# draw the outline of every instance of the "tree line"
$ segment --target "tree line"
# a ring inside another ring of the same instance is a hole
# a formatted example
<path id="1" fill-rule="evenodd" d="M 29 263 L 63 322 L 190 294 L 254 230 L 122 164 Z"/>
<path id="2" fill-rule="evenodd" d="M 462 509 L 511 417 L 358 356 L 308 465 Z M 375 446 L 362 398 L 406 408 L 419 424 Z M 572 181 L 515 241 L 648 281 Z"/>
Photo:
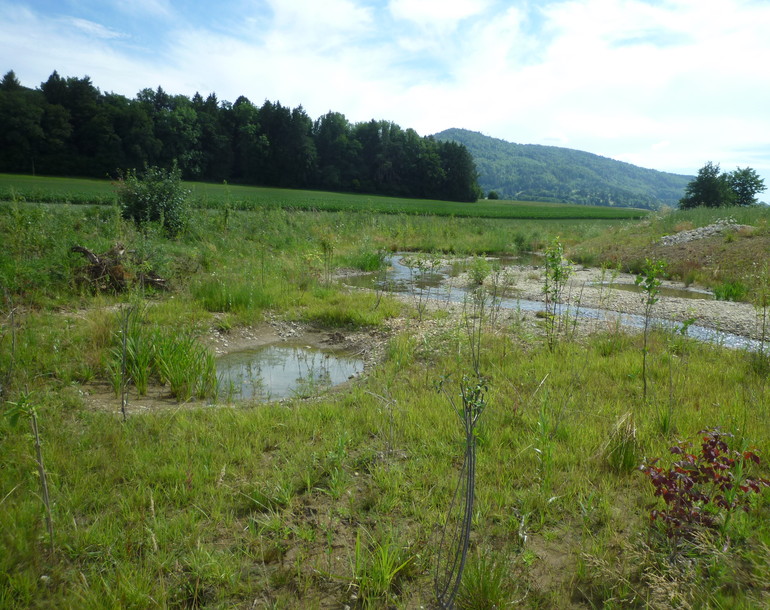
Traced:
<path id="1" fill-rule="evenodd" d="M 709 207 L 744 206 L 755 205 L 757 201 L 756 195 L 766 190 L 764 180 L 759 177 L 755 170 L 749 167 L 743 168 L 738 167 L 734 172 L 721 172 L 719 164 L 715 164 L 709 161 L 699 170 L 697 175 L 686 187 L 684 197 L 680 199 L 680 209 L 688 209 L 699 207 Z"/>
<path id="2" fill-rule="evenodd" d="M 474 160 L 464 145 L 421 136 L 390 121 L 378 120 L 351 124 L 342 113 L 330 112 L 313 121 L 301 106 L 293 109 L 267 100 L 259 107 L 242 95 L 233 103 L 218 100 L 214 92 L 205 98 L 198 93 L 191 97 L 167 94 L 162 88 L 141 90 L 133 100 L 115 93 L 102 93 L 87 76 L 62 78 L 56 71 L 36 90 L 22 86 L 11 70 L 0 80 L 0 172 L 96 177 L 115 176 L 119 170 L 154 166 L 169 168 L 176 164 L 185 179 L 292 188 L 306 188 L 459 201 L 476 201 L 480 193 Z"/>

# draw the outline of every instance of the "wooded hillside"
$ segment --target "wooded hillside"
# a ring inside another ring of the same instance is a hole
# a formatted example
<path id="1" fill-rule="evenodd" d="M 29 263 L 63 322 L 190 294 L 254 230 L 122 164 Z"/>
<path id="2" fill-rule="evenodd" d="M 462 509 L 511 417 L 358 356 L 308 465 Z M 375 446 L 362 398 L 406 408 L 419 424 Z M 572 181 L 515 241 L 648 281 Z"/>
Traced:
<path id="1" fill-rule="evenodd" d="M 677 206 L 690 177 L 643 168 L 583 151 L 551 146 L 512 143 L 463 129 L 449 129 L 433 135 L 437 140 L 461 143 L 471 152 L 478 169 L 480 186 L 484 192 L 495 191 L 504 199 L 558 201 L 592 205 L 606 205 L 655 209 L 663 205 Z"/>

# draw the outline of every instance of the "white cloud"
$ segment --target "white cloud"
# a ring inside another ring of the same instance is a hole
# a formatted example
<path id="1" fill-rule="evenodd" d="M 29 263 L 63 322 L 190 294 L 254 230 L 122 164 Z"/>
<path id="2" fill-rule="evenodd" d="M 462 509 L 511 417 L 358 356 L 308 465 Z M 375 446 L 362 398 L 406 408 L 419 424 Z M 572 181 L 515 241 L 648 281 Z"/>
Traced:
<path id="1" fill-rule="evenodd" d="M 108 39 L 125 38 L 127 35 L 97 23 L 85 19 L 70 17 L 62 19 L 63 24 L 68 24 L 79 30 L 88 36 L 107 40 Z"/>
<path id="2" fill-rule="evenodd" d="M 84 27 L 69 20 L 41 15 L 23 7 L 0 3 L 0 57 L 6 58 L 9 69 L 13 68 L 23 85 L 34 87 L 45 81 L 55 69 L 62 76 L 90 76 L 94 85 L 105 91 L 112 91 L 132 96 L 141 89 L 154 83 L 161 83 L 171 91 L 176 81 L 173 74 L 126 55 L 124 51 L 113 46 L 118 38 L 93 35 L 100 28 Z"/>
<path id="3" fill-rule="evenodd" d="M 270 19 L 259 16 L 246 20 L 242 28 L 237 28 L 235 33 L 243 39 L 256 46 L 263 45 L 274 55 L 294 53 L 298 50 L 311 49 L 316 53 L 321 53 L 337 50 L 344 54 L 346 46 L 368 35 L 373 27 L 372 9 L 360 7 L 350 0 L 327 0 L 320 2 L 313 0 L 298 0 L 290 2 L 283 0 L 266 0 L 271 13 Z"/>
<path id="4" fill-rule="evenodd" d="M 489 4 L 488 0 L 390 0 L 389 9 L 394 18 L 412 22 L 422 26 L 428 26 L 449 23 L 454 24 L 470 17 L 478 15 L 486 10 Z"/>
<path id="5" fill-rule="evenodd" d="M 747 140 L 760 143 L 770 131 L 770 124 L 763 109 L 770 100 L 770 84 L 766 78 L 770 61 L 770 41 L 764 33 L 770 30 L 770 5 L 744 2 L 650 4 L 631 1 L 587 0 L 553 4 L 543 10 L 547 47 L 541 48 L 538 60 L 526 66 L 514 56 L 503 66 L 488 71 L 472 60 L 467 66 L 469 73 L 476 64 L 475 82 L 497 83 L 496 92 L 477 113 L 486 118 L 478 122 L 484 132 L 515 141 L 537 141 L 556 132 L 561 144 L 619 158 L 634 155 L 635 161 L 647 167 L 693 171 L 702 164 L 705 151 L 713 151 L 714 158 L 734 159 L 736 144 Z M 665 158 L 651 145 L 665 139 L 671 142 Z M 496 110 L 504 104 L 509 117 Z M 630 146 L 640 146 L 631 154 Z"/>
<path id="6" fill-rule="evenodd" d="M 216 92 L 220 99 L 233 100 L 242 93 L 258 104 L 267 98 L 292 106 L 302 104 L 313 119 L 329 110 L 344 112 L 352 122 L 384 117 L 425 135 L 450 127 L 464 127 L 516 142 L 556 144 L 581 149 L 658 169 L 694 173 L 709 158 L 727 168 L 750 165 L 770 177 L 767 135 L 770 131 L 770 3 L 745 0 L 569 0 L 548 3 L 426 0 L 392 0 L 388 5 L 361 0 L 259 0 L 232 0 L 221 5 L 221 18 L 202 24 L 190 10 L 182 17 L 152 22 L 161 29 L 152 55 L 136 55 L 114 30 L 94 21 L 93 15 L 77 14 L 67 24 L 17 3 L 0 0 L 0 54 L 25 84 L 36 85 L 56 69 L 63 75 L 90 75 L 97 86 L 133 96 L 142 87 L 162 85 L 170 93 Z M 172 17 L 170 1 L 143 0 L 134 6 L 137 14 Z"/>
<path id="7" fill-rule="evenodd" d="M 366 30 L 372 23 L 372 9 L 364 7 L 359 7 L 356 3 L 349 0 L 325 0 L 321 3 L 314 0 L 296 0 L 289 2 L 282 0 L 267 0 L 275 16 L 275 26 L 280 29 L 289 28 L 296 28 L 306 30 L 312 29 L 316 34 L 341 31 L 352 32 L 359 32 L 362 28 Z"/>

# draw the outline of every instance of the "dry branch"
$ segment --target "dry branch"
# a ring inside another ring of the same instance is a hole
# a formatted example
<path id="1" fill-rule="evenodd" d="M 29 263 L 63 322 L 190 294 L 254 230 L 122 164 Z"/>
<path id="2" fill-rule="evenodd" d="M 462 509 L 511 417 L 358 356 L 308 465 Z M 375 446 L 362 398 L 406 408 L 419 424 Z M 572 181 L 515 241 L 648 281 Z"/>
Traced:
<path id="1" fill-rule="evenodd" d="M 89 263 L 83 267 L 81 280 L 87 281 L 94 291 L 108 290 L 116 293 L 125 291 L 128 287 L 137 282 L 143 286 L 151 286 L 163 290 L 167 289 L 167 281 L 152 271 L 142 271 L 136 274 L 127 269 L 126 264 L 131 262 L 126 261 L 126 248 L 118 242 L 108 251 L 100 255 L 81 245 L 76 245 L 71 248 L 72 252 L 82 254 Z M 134 265 L 139 268 L 144 265 Z"/>

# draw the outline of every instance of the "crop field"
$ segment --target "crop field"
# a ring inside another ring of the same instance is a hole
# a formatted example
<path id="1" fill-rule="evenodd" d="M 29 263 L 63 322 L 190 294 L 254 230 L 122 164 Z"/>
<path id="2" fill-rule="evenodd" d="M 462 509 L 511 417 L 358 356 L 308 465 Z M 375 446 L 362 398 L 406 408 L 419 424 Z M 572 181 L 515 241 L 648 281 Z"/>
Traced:
<path id="1" fill-rule="evenodd" d="M 190 190 L 193 206 L 220 209 L 225 207 L 242 210 L 272 208 L 312 211 L 350 211 L 397 214 L 513 219 L 639 219 L 650 213 L 645 210 L 534 202 L 506 201 L 480 201 L 473 204 L 415 199 L 404 199 L 379 196 L 267 188 L 246 186 L 189 182 L 184 185 Z M 115 201 L 115 185 L 110 181 L 48 177 L 37 177 L 0 174 L 0 200 L 19 200 L 58 203 L 111 203 Z"/>
<path id="2" fill-rule="evenodd" d="M 479 288 L 494 270 L 481 255 L 545 251 L 551 261 L 555 242 L 588 261 L 602 262 L 629 245 L 651 243 L 674 225 L 710 223 L 715 216 L 680 212 L 644 220 L 557 216 L 568 207 L 532 203 L 537 219 L 452 213 L 453 204 L 227 186 L 189 185 L 198 204 L 179 235 L 169 239 L 157 223 L 133 224 L 113 205 L 91 205 L 114 198 L 108 182 L 1 178 L 0 266 L 0 608 L 428 608 L 457 581 L 455 608 L 763 608 L 770 602 L 770 372 L 769 355 L 695 342 L 677 327 L 631 333 L 609 319 L 586 331 L 567 316 L 495 309 L 495 292 Z M 345 345 L 367 362 L 363 373 L 331 391 L 307 388 L 278 402 L 233 401 L 214 371 L 215 353 L 268 338 Z M 357 272 L 382 273 L 392 252 L 414 252 L 418 261 L 450 255 L 468 265 L 474 282 L 462 304 L 439 300 L 427 307 L 419 295 L 350 288 L 342 279 Z M 759 210 L 741 218 L 758 229 L 744 240 L 763 240 L 767 215 Z M 514 210 L 529 204 L 481 202 L 464 210 Z M 770 304 L 756 301 L 758 320 Z M 464 480 L 475 493 L 455 493 Z M 464 556 L 462 574 L 450 558 Z M 432 205 L 445 211 L 425 217 Z M 467 429 L 458 415 L 474 419 Z"/>

